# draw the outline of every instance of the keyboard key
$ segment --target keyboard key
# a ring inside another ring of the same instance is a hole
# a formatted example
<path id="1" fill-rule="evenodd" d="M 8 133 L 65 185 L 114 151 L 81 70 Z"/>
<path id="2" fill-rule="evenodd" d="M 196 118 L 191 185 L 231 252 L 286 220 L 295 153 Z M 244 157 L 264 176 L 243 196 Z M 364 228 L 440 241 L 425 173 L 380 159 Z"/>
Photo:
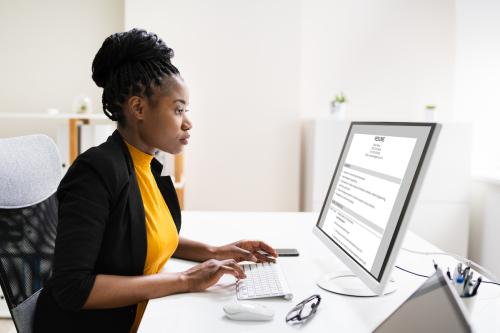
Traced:
<path id="1" fill-rule="evenodd" d="M 281 296 L 290 299 L 292 295 L 287 284 L 280 266 L 276 263 L 257 263 L 255 264 L 243 264 L 241 266 L 247 276 L 247 278 L 238 282 L 236 287 L 238 299 L 246 299 Z"/>

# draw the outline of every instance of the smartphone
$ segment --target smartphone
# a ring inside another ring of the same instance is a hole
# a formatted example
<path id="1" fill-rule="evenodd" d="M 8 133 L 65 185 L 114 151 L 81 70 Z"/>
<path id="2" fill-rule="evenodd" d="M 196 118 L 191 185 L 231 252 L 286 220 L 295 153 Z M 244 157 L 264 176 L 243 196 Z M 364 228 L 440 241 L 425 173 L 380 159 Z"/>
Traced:
<path id="1" fill-rule="evenodd" d="M 275 249 L 279 257 L 292 257 L 299 256 L 299 253 L 297 249 L 291 248 L 277 248 L 279 249 Z"/>

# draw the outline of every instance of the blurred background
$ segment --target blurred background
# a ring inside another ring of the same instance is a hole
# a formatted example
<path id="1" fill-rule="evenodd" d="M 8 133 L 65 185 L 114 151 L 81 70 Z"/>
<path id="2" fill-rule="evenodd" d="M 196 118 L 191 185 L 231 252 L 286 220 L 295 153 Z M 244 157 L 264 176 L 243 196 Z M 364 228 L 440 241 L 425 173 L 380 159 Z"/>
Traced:
<path id="1" fill-rule="evenodd" d="M 354 120 L 417 121 L 437 121 L 443 123 L 443 131 L 410 227 L 416 232 L 445 250 L 471 256 L 500 275 L 500 264 L 494 256 L 500 249 L 494 238 L 500 231 L 500 149 L 499 112 L 500 99 L 500 2 L 493 0 L 185 0 L 45 0 L 0 1 L 0 113 L 19 114 L 60 114 L 74 112 L 75 99 L 85 96 L 93 113 L 102 114 L 101 91 L 91 80 L 91 62 L 106 37 L 113 33 L 139 27 L 156 33 L 176 52 L 173 62 L 180 70 L 190 89 L 190 116 L 194 124 L 191 140 L 184 156 L 185 210 L 278 211 L 319 211 L 350 121 Z M 60 142 L 58 130 L 67 121 L 50 118 L 31 119 L 0 115 L 0 138 L 36 133 L 46 133 Z M 109 120 L 97 119 L 93 123 L 111 125 Z"/>

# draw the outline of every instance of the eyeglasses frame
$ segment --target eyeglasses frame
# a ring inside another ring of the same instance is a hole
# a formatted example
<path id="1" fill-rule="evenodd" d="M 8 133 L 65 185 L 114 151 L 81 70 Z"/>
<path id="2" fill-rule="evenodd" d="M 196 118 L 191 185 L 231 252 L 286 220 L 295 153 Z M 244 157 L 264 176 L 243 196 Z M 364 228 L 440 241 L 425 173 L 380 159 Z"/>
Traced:
<path id="1" fill-rule="evenodd" d="M 288 312 L 285 318 L 285 319 L 287 323 L 292 321 L 303 322 L 308 319 L 312 317 L 316 312 L 321 302 L 321 296 L 317 294 L 315 294 L 305 299 L 296 305 L 295 305 L 293 309 Z M 311 305 L 311 313 L 303 318 L 301 314 L 305 306 L 305 305 L 313 301 L 315 302 Z M 291 317 L 289 317 L 294 311 L 298 311 L 298 312 L 295 316 Z"/>

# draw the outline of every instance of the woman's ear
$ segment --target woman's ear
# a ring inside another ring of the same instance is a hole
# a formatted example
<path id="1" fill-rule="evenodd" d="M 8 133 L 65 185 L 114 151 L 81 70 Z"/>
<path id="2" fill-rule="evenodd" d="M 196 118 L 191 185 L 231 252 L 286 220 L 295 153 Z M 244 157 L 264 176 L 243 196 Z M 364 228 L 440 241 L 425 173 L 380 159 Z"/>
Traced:
<path id="1" fill-rule="evenodd" d="M 144 100 L 142 97 L 138 96 L 131 96 L 128 100 L 128 107 L 132 118 L 138 120 L 143 120 L 144 116 L 144 109 L 145 105 Z"/>

